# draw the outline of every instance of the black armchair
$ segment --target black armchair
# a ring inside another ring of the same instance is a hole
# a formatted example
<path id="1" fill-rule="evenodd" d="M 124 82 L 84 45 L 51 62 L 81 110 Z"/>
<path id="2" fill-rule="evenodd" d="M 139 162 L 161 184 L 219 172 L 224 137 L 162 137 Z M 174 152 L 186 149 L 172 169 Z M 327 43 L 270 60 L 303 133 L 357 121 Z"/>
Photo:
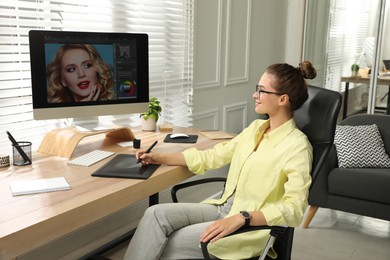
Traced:
<path id="1" fill-rule="evenodd" d="M 307 228 L 319 207 L 342 211 L 385 220 L 390 220 L 390 181 L 389 168 L 374 167 L 354 168 L 338 168 L 338 156 L 335 145 L 333 145 L 318 176 L 312 184 L 308 199 L 310 207 L 304 223 L 303 227 Z M 390 154 L 390 115 L 368 114 L 357 114 L 348 117 L 340 122 L 339 125 L 345 125 L 356 126 L 377 124 L 384 144 L 384 148 L 387 154 Z M 361 142 L 361 140 L 356 140 L 356 142 Z"/>
<path id="2" fill-rule="evenodd" d="M 308 86 L 309 98 L 301 108 L 295 112 L 294 116 L 297 125 L 307 136 L 313 147 L 313 165 L 311 174 L 313 179 L 315 179 L 333 143 L 335 130 L 337 119 L 341 104 L 341 95 L 337 92 L 313 86 Z M 248 228 L 242 228 L 230 235 L 234 235 L 239 233 L 263 229 L 270 229 L 270 237 L 262 254 L 258 259 L 270 259 L 266 255 L 269 249 L 272 245 L 278 255 L 277 259 L 290 260 L 291 256 L 294 228 L 292 227 L 266 226 L 252 226 Z M 184 183 L 176 185 L 171 189 L 172 200 L 178 203 L 177 192 L 182 189 L 191 186 L 203 184 L 207 182 L 225 181 L 225 178 L 208 178 Z M 207 242 L 201 244 L 203 254 L 206 259 L 210 259 L 207 250 Z"/>

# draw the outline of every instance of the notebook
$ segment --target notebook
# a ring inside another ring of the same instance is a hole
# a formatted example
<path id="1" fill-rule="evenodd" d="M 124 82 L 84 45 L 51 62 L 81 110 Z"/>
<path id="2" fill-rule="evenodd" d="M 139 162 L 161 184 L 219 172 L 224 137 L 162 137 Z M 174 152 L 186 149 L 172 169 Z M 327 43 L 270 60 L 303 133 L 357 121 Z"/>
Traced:
<path id="1" fill-rule="evenodd" d="M 59 177 L 55 178 L 42 179 L 22 181 L 17 181 L 10 183 L 10 189 L 13 196 L 25 195 L 30 194 L 42 193 L 58 191 L 67 190 L 71 189 L 71 187 L 64 177 Z"/>
<path id="2" fill-rule="evenodd" d="M 118 154 L 112 159 L 100 168 L 90 175 L 97 177 L 106 177 L 121 178 L 144 179 L 148 179 L 160 165 L 151 164 L 149 165 L 142 165 L 141 163 L 137 163 L 137 160 L 134 155 L 128 154 Z"/>

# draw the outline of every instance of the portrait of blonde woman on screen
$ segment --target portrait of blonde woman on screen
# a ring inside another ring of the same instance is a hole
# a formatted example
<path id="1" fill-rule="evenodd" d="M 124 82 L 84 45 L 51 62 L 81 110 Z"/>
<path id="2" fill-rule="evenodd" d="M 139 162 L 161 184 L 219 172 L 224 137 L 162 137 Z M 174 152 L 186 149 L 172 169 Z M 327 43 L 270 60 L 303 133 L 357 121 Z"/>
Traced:
<path id="1" fill-rule="evenodd" d="M 113 85 L 113 79 L 110 65 L 104 62 L 96 48 L 89 44 L 64 44 L 56 52 L 52 61 L 47 65 L 48 94 L 47 99 L 49 103 L 78 102 L 105 100 L 111 100 L 113 95 L 112 90 Z"/>

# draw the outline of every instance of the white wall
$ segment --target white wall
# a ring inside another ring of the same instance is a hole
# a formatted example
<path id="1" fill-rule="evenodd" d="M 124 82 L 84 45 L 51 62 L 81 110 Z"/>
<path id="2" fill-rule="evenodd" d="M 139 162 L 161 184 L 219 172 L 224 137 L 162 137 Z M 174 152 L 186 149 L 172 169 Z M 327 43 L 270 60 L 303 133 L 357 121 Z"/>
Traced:
<path id="1" fill-rule="evenodd" d="M 261 75 L 267 66 L 274 63 L 286 61 L 287 14 L 289 5 L 288 1 L 248 0 L 235 1 L 231 0 L 195 0 L 196 13 L 195 20 L 194 97 L 194 127 L 202 129 L 217 129 L 232 132 L 239 132 L 259 116 L 254 111 L 254 103 L 252 95 Z M 301 50 L 288 50 L 297 53 Z"/>

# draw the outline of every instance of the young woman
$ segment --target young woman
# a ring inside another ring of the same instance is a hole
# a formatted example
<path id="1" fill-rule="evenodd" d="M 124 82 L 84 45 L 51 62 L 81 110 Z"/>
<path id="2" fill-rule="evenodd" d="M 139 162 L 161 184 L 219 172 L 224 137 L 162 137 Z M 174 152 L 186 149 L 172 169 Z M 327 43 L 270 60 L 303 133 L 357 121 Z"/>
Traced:
<path id="1" fill-rule="evenodd" d="M 113 85 L 113 81 L 109 65 L 104 62 L 96 49 L 92 45 L 86 44 L 67 44 L 60 47 L 56 53 L 52 61 L 47 67 L 48 89 L 48 103 L 75 102 L 103 100 L 107 100 L 112 98 L 112 94 L 110 91 Z"/>
<path id="2" fill-rule="evenodd" d="M 178 154 L 162 154 L 138 152 L 137 157 L 141 159 L 143 164 L 151 163 L 187 166 L 193 173 L 202 174 L 207 170 L 214 169 L 230 163 L 230 167 L 224 192 L 221 198 L 201 203 L 158 204 L 147 209 L 126 252 L 125 259 L 202 259 L 199 241 L 210 241 L 208 249 L 213 256 L 224 259 L 240 259 L 258 256 L 269 235 L 269 231 L 265 230 L 224 237 L 245 225 L 278 225 L 299 226 L 306 208 L 308 191 L 311 181 L 312 148 L 306 136 L 296 127 L 293 114 L 308 98 L 306 79 L 316 77 L 316 71 L 308 60 L 296 67 L 286 64 L 276 64 L 269 66 L 261 77 L 253 95 L 255 103 L 255 111 L 260 114 L 269 114 L 269 119 L 265 120 L 257 119 L 232 140 L 218 144 L 212 149 L 202 151 L 192 148 Z"/>

